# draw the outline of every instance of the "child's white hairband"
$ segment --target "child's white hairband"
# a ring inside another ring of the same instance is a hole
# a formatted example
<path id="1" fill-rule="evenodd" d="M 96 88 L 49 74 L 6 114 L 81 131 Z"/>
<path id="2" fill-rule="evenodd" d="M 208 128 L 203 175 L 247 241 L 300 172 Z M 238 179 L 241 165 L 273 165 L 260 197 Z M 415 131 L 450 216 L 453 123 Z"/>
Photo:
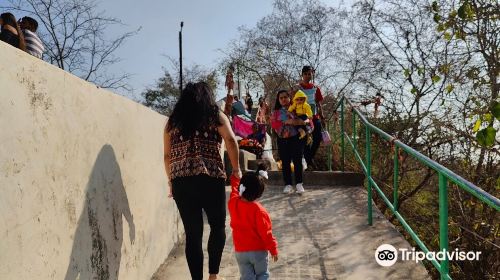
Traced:
<path id="1" fill-rule="evenodd" d="M 246 187 L 242 184 L 240 184 L 239 189 L 239 194 L 241 197 L 243 193 L 246 189 Z"/>
<path id="2" fill-rule="evenodd" d="M 268 172 L 263 170 L 259 170 L 258 172 L 259 176 L 261 176 L 265 178 L 266 179 L 268 179 Z M 239 189 L 239 195 L 242 196 L 242 195 L 246 189 L 246 187 L 242 184 L 240 184 Z"/>

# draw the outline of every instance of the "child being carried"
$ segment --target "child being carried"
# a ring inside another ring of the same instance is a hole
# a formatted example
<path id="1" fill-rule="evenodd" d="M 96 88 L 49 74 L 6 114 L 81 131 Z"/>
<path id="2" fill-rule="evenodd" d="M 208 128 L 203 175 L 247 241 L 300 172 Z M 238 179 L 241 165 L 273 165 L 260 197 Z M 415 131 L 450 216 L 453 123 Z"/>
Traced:
<path id="1" fill-rule="evenodd" d="M 299 118 L 305 121 L 307 125 L 299 126 L 298 130 L 300 135 L 299 140 L 307 136 L 307 144 L 312 143 L 312 139 L 311 134 L 313 129 L 311 124 L 312 124 L 311 120 L 313 115 L 311 107 L 307 102 L 307 96 L 302 90 L 298 90 L 295 94 L 292 105 L 289 107 L 288 111 L 293 113 Z"/>

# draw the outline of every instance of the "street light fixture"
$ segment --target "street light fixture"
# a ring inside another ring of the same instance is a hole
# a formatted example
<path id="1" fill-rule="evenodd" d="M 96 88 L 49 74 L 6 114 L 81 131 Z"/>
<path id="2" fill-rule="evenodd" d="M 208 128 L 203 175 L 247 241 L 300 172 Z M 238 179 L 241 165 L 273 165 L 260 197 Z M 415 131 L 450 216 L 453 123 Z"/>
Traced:
<path id="1" fill-rule="evenodd" d="M 182 29 L 184 24 L 182 20 L 180 24 L 179 39 L 179 50 L 180 56 L 179 60 L 180 66 L 179 73 L 180 71 L 180 93 L 182 93 L 183 86 L 183 82 L 182 65 Z"/>

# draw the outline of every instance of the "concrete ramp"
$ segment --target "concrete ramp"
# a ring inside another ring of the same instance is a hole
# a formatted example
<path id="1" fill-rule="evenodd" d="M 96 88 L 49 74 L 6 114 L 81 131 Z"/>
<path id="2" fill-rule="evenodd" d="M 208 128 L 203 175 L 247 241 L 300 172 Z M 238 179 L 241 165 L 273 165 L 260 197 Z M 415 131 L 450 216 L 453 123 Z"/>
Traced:
<path id="1" fill-rule="evenodd" d="M 271 279 L 430 279 L 423 265 L 407 261 L 399 261 L 391 267 L 383 267 L 378 265 L 374 257 L 377 246 L 384 244 L 390 244 L 397 248 L 412 248 L 378 210 L 374 209 L 373 226 L 367 226 L 367 200 L 366 191 L 360 187 L 306 187 L 306 193 L 301 196 L 295 194 L 285 195 L 281 193 L 281 187 L 268 187 L 261 201 L 270 213 L 273 223 L 273 231 L 279 243 L 279 261 L 270 265 Z M 184 254 L 184 245 L 180 245 L 158 270 L 153 279 L 183 280 L 190 278 Z M 234 257 L 231 230 L 227 220 L 227 239 L 219 274 L 227 280 L 239 279 L 239 271 Z M 209 228 L 206 224 L 204 234 L 204 247 L 208 238 Z M 205 273 L 207 273 L 207 256 L 205 252 Z"/>

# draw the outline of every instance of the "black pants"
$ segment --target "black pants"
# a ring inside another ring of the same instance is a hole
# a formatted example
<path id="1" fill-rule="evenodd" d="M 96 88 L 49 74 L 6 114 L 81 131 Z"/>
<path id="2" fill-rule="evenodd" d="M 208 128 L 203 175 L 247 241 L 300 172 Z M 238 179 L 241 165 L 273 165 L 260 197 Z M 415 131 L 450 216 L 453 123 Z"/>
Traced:
<path id="1" fill-rule="evenodd" d="M 298 135 L 288 138 L 277 138 L 278 150 L 279 156 L 282 162 L 282 169 L 283 177 L 285 185 L 292 185 L 291 169 L 290 164 L 293 160 L 294 166 L 295 183 L 303 183 L 303 175 L 302 158 L 304 149 L 305 139 L 299 139 Z"/>
<path id="2" fill-rule="evenodd" d="M 322 136 L 321 133 L 322 129 L 321 120 L 319 119 L 313 119 L 314 129 L 312 135 L 313 140 L 311 145 L 306 145 L 304 149 L 304 157 L 308 165 L 312 165 L 312 161 L 319 147 L 322 140 Z"/>
<path id="3" fill-rule="evenodd" d="M 300 128 L 304 130 L 304 132 L 308 133 L 308 129 L 307 125 L 303 125 L 299 126 L 296 126 L 297 130 L 298 129 Z M 304 114 L 305 115 L 299 115 L 298 118 L 304 121 L 306 121 L 308 118 L 308 116 Z"/>
<path id="4" fill-rule="evenodd" d="M 203 228 L 203 219 L 202 210 L 205 211 L 210 227 L 210 233 L 208 243 L 209 265 L 209 274 L 218 274 L 222 254 L 226 239 L 225 228 L 226 209 L 225 202 L 225 183 L 223 178 L 215 178 L 204 175 L 193 176 L 176 178 L 172 180 L 173 196 L 179 211 L 185 230 L 186 242 L 185 251 L 189 269 L 193 280 L 203 280 L 203 263 L 204 257 L 202 248 Z"/>

